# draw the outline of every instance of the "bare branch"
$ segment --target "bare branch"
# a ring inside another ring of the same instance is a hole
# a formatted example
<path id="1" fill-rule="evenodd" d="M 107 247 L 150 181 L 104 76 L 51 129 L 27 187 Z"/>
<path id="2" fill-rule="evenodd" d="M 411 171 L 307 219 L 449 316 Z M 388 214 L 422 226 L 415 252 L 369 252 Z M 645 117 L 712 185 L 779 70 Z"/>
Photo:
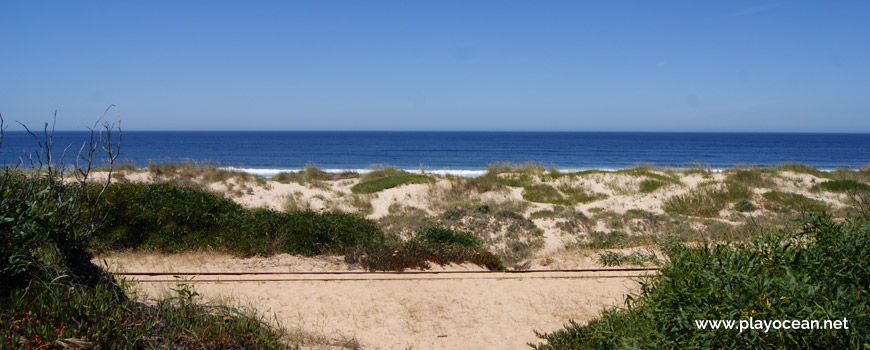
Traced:
<path id="1" fill-rule="evenodd" d="M 3 139 L 5 130 L 6 129 L 5 120 L 2 115 L 2 113 L 0 113 L 0 148 L 2 148 Z"/>
<path id="2" fill-rule="evenodd" d="M 44 149 L 44 145 L 42 140 L 23 123 L 16 120 L 16 122 L 24 128 L 28 134 L 32 136 L 36 142 L 39 148 L 39 151 L 37 151 L 37 160 L 39 164 L 39 168 L 43 167 L 42 166 L 42 153 Z M 30 162 L 32 168 L 35 165 L 33 161 L 32 155 L 28 155 Z"/>

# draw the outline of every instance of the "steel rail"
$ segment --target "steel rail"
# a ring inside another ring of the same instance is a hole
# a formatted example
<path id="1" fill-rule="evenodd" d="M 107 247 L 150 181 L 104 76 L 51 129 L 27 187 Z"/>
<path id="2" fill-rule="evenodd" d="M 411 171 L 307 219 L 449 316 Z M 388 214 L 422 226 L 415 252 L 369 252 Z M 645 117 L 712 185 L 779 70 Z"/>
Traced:
<path id="1" fill-rule="evenodd" d="M 123 276 L 187 276 L 191 275 L 210 276 L 220 275 L 225 276 L 260 275 L 374 275 L 372 274 L 381 275 L 385 274 L 392 275 L 407 275 L 452 274 L 484 274 L 491 273 L 514 274 L 541 273 L 570 273 L 593 272 L 624 272 L 647 271 L 657 271 L 661 268 L 603 268 L 599 269 L 573 269 L 551 270 L 519 270 L 497 271 L 482 270 L 480 271 L 466 270 L 456 271 L 407 271 L 403 272 L 393 271 L 372 272 L 368 271 L 329 271 L 321 272 L 311 271 L 289 272 L 265 271 L 239 272 L 115 272 L 114 275 Z"/>
<path id="2" fill-rule="evenodd" d="M 348 281 L 428 281 L 451 280 L 500 280 L 523 279 L 597 279 L 620 278 L 638 278 L 652 275 L 588 275 L 584 276 L 515 276 L 493 277 L 453 277 L 431 278 L 412 277 L 402 278 L 390 278 L 386 277 L 382 278 L 309 278 L 259 279 L 208 279 L 198 280 L 194 279 L 186 280 L 181 280 L 175 279 L 171 280 L 163 279 L 153 280 L 143 279 L 130 280 L 134 283 L 213 283 L 236 282 L 321 282 Z"/>

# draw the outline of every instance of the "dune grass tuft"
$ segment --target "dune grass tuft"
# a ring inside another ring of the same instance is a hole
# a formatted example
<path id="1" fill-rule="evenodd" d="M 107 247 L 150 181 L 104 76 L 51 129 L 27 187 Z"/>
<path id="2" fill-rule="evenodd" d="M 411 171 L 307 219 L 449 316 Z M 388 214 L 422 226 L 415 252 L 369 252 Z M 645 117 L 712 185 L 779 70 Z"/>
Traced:
<path id="1" fill-rule="evenodd" d="M 815 200 L 800 194 L 774 190 L 764 193 L 762 196 L 765 200 L 763 204 L 764 208 L 776 212 L 785 212 L 793 210 L 800 212 L 807 212 L 811 211 L 817 213 L 827 210 L 828 206 L 823 202 Z"/>
<path id="2" fill-rule="evenodd" d="M 757 188 L 772 188 L 776 186 L 776 184 L 769 176 L 759 169 L 753 169 L 749 170 L 735 170 L 727 172 L 727 180 L 742 184 L 748 187 Z"/>
<path id="3" fill-rule="evenodd" d="M 753 196 L 753 192 L 743 185 L 732 181 L 727 181 L 723 183 L 703 183 L 697 188 L 686 194 L 669 197 L 663 204 L 663 209 L 667 212 L 672 212 L 684 215 L 707 217 L 714 217 L 718 216 L 720 211 L 725 208 L 730 203 L 751 199 Z"/>
<path id="4" fill-rule="evenodd" d="M 542 203 L 549 203 L 561 205 L 573 205 L 579 203 L 586 203 L 603 199 L 607 197 L 606 195 L 597 193 L 592 193 L 581 187 L 573 186 L 566 184 L 561 185 L 557 188 L 547 184 L 537 184 L 525 186 L 522 193 L 523 198 L 528 201 Z"/>

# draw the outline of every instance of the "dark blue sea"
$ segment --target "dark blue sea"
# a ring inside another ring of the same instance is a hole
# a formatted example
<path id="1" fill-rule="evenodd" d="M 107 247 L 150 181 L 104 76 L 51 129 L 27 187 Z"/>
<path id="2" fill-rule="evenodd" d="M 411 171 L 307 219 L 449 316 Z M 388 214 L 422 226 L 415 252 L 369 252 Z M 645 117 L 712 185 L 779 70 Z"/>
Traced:
<path id="1" fill-rule="evenodd" d="M 532 161 L 554 166 L 559 169 L 614 169 L 630 167 L 639 163 L 679 167 L 694 163 L 708 164 L 715 169 L 732 167 L 736 164 L 774 165 L 785 162 L 801 162 L 825 169 L 840 167 L 857 167 L 870 163 L 870 134 L 726 133 L 647 133 L 625 132 L 283 132 L 151 132 L 133 131 L 122 134 L 121 158 L 143 168 L 151 161 L 156 162 L 191 160 L 210 162 L 267 175 L 282 170 L 297 170 L 311 162 L 322 169 L 364 169 L 374 164 L 405 169 L 422 169 L 472 175 L 479 173 L 490 163 L 503 161 L 518 162 Z M 7 165 L 27 159 L 25 155 L 39 149 L 32 136 L 23 133 L 6 131 L 0 151 L 0 159 Z M 68 164 L 88 136 L 87 132 L 56 132 L 54 136 L 55 160 L 65 147 L 71 145 L 65 159 Z"/>

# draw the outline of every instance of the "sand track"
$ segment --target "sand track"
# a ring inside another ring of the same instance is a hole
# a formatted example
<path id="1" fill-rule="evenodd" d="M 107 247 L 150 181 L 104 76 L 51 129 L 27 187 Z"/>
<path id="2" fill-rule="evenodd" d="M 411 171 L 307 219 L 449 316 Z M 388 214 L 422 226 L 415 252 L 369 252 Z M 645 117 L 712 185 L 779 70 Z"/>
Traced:
<path id="1" fill-rule="evenodd" d="M 324 265 L 324 258 L 280 257 L 276 259 L 244 263 L 229 258 L 179 255 L 154 255 L 134 254 L 103 257 L 113 272 L 249 272 L 270 271 L 282 274 L 238 275 L 205 275 L 194 277 L 192 281 L 230 279 L 264 279 L 260 281 L 191 283 L 191 287 L 208 300 L 220 300 L 255 308 L 262 315 L 274 319 L 292 332 L 317 333 L 336 340 L 332 344 L 342 344 L 353 338 L 365 349 L 528 349 L 527 342 L 537 342 L 534 331 L 553 331 L 561 328 L 569 319 L 585 322 L 597 316 L 603 307 L 621 305 L 625 294 L 639 286 L 633 277 L 641 273 L 637 271 L 494 273 L 471 271 L 465 266 L 453 266 L 446 269 L 463 273 L 411 274 L 354 274 L 363 271 Z M 171 294 L 177 283 L 169 276 L 125 276 L 140 281 L 132 283 L 143 297 L 159 297 Z M 305 348 L 326 349 L 328 345 L 316 344 Z M 324 273 L 337 270 L 352 273 L 335 275 Z M 310 271 L 308 274 L 284 274 L 292 271 Z M 280 278 L 294 278 L 290 281 L 274 281 Z M 166 282 L 147 282 L 161 279 Z"/>

